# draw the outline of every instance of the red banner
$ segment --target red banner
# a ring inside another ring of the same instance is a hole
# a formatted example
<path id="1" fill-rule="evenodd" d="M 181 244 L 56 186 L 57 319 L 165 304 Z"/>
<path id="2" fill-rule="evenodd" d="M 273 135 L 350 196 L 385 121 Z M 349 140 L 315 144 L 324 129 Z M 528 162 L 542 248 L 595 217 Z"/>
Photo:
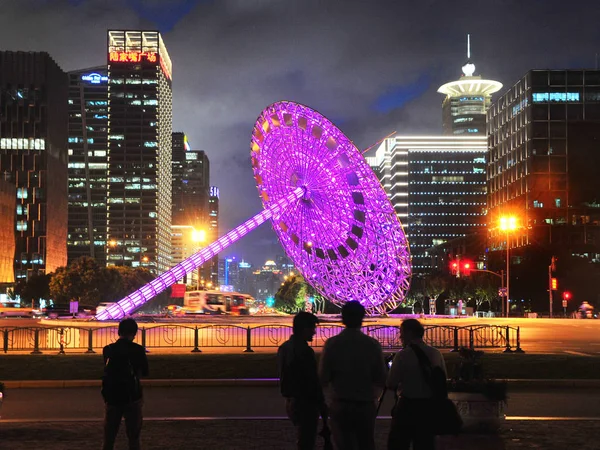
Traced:
<path id="1" fill-rule="evenodd" d="M 185 294 L 186 290 L 186 285 L 184 284 L 175 284 L 171 286 L 171 298 L 183 298 Z"/>

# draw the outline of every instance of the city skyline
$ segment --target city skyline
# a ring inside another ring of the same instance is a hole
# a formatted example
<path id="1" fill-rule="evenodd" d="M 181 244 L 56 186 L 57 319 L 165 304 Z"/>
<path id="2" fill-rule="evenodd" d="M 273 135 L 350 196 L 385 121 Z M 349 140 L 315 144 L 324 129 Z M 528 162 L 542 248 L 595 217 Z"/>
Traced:
<path id="1" fill-rule="evenodd" d="M 250 170 L 248 145 L 251 126 L 260 110 L 273 101 L 287 98 L 308 104 L 330 117 L 362 148 L 367 147 L 394 130 L 404 134 L 441 134 L 441 96 L 435 91 L 440 85 L 460 77 L 460 67 L 466 60 L 466 34 L 471 32 L 472 58 L 480 74 L 511 87 L 529 68 L 570 68 L 593 67 L 598 32 L 593 25 L 592 16 L 576 17 L 581 25 L 576 34 L 568 31 L 569 18 L 577 9 L 554 1 L 544 2 L 544 11 L 535 4 L 505 2 L 501 8 L 483 8 L 473 2 L 463 2 L 463 15 L 450 23 L 446 20 L 456 7 L 442 3 L 418 5 L 408 15 L 399 4 L 388 2 L 345 2 L 343 7 L 327 2 L 291 2 L 285 10 L 275 2 L 169 2 L 170 11 L 162 11 L 158 2 L 103 2 L 103 8 L 82 0 L 66 2 L 7 2 L 0 23 L 4 50 L 47 51 L 65 71 L 97 66 L 105 61 L 106 29 L 160 29 L 168 44 L 174 67 L 174 129 L 186 131 L 197 149 L 206 151 L 213 162 L 214 184 L 221 189 L 221 229 L 228 230 L 254 213 L 260 205 Z M 261 260 L 283 252 L 269 227 L 261 227 L 253 237 L 240 242 L 233 251 Z M 531 25 L 533 15 L 545 25 L 537 31 L 538 40 L 521 44 Z M 264 48 L 258 44 L 266 40 L 272 43 Z M 413 20 L 427 15 L 428 21 Z M 268 40 L 276 32 L 277 40 Z M 503 28 L 491 26 L 502 22 Z"/>

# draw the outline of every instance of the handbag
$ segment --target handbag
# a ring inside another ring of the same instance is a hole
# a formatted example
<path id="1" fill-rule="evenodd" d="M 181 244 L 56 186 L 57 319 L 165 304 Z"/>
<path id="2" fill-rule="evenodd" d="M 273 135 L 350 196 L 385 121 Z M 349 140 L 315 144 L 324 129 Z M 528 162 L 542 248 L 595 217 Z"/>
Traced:
<path id="1" fill-rule="evenodd" d="M 432 405 L 432 419 L 428 425 L 429 430 L 435 435 L 455 435 L 459 433 L 462 427 L 463 422 L 457 410 L 456 406 L 448 397 L 445 372 L 441 367 L 432 365 L 429 359 L 422 349 L 415 345 L 410 345 L 418 359 L 420 367 L 426 382 L 433 392 Z"/>

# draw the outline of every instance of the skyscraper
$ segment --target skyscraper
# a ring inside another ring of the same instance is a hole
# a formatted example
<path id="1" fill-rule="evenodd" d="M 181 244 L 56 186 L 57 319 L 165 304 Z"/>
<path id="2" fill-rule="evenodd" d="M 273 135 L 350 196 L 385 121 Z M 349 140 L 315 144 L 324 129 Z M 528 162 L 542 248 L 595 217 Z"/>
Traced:
<path id="1" fill-rule="evenodd" d="M 467 36 L 467 61 L 462 68 L 463 74 L 460 79 L 444 84 L 437 91 L 446 96 L 442 103 L 443 135 L 460 135 L 469 136 L 486 134 L 486 112 L 491 103 L 491 95 L 502 88 L 502 84 L 496 81 L 483 79 L 480 75 L 474 75 L 475 66 L 471 61 L 470 36 Z"/>
<path id="2" fill-rule="evenodd" d="M 36 272 L 49 273 L 67 264 L 67 194 L 68 76 L 46 52 L 0 52 L 0 169 L 4 179 L 16 186 L 16 246 L 14 264 L 16 280 L 23 279 Z"/>
<path id="3" fill-rule="evenodd" d="M 172 180 L 172 223 L 179 225 L 191 225 L 197 228 L 207 229 L 209 224 L 208 215 L 209 193 L 209 161 L 204 151 L 192 150 L 186 135 L 181 132 L 173 132 Z"/>
<path id="4" fill-rule="evenodd" d="M 377 150 L 375 156 L 367 159 L 377 173 L 406 231 L 410 247 L 414 275 L 427 274 L 436 268 L 433 261 L 432 249 L 449 241 L 484 231 L 486 224 L 486 194 L 485 157 L 487 150 L 486 137 L 422 136 L 398 136 L 384 140 Z"/>
<path id="5" fill-rule="evenodd" d="M 208 235 L 211 242 L 219 238 L 219 188 L 214 186 L 210 186 L 209 195 L 209 226 Z M 219 256 L 215 255 L 210 261 L 203 266 L 203 275 L 206 280 L 211 282 L 213 286 L 217 286 L 219 282 Z"/>
<path id="6" fill-rule="evenodd" d="M 69 108 L 68 167 L 69 173 L 68 256 L 69 262 L 83 256 L 93 257 L 101 266 L 106 264 L 107 195 L 108 141 L 108 72 L 106 66 L 101 66 L 69 72 Z"/>
<path id="7" fill-rule="evenodd" d="M 108 34 L 108 72 L 109 84 L 108 105 L 109 109 L 108 124 L 110 130 L 108 144 L 108 228 L 107 265 L 144 266 L 156 274 L 169 268 L 171 256 L 172 114 L 172 64 L 160 33 L 155 31 L 136 31 L 110 30 Z"/>
<path id="8" fill-rule="evenodd" d="M 496 101 L 488 111 L 489 157 L 487 168 L 489 221 L 494 225 L 502 215 L 511 214 L 517 215 L 521 226 L 510 240 L 511 247 L 552 244 L 567 247 L 588 247 L 595 242 L 593 234 L 598 232 L 600 221 L 600 180 L 597 173 L 600 162 L 600 70 L 531 70 Z M 505 248 L 506 236 L 498 230 L 491 229 L 490 246 L 492 251 Z M 591 254 L 591 248 L 587 248 L 583 253 Z"/>

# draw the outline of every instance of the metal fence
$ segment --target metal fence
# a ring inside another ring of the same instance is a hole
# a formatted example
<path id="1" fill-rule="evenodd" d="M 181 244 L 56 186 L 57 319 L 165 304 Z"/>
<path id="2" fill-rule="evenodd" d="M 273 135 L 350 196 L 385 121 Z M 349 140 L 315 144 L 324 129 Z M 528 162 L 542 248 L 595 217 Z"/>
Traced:
<path id="1" fill-rule="evenodd" d="M 289 338 L 292 333 L 292 327 L 287 325 L 262 325 L 251 327 L 212 324 L 197 326 L 175 325 L 161 325 L 140 327 L 135 341 L 147 349 L 190 348 L 192 352 L 201 352 L 201 348 L 238 348 L 250 353 L 255 348 L 276 348 Z M 87 353 L 94 353 L 118 339 L 117 326 L 91 328 L 87 327 L 26 327 L 0 328 L 0 336 L 3 352 L 16 351 L 29 351 L 33 354 L 56 351 L 61 354 L 67 351 L 83 351 Z M 506 352 L 522 352 L 520 344 L 520 328 L 492 325 L 456 326 L 426 325 L 424 340 L 434 347 L 458 351 L 460 347 L 474 348 L 504 348 Z M 384 350 L 393 350 L 401 348 L 400 326 L 370 325 L 362 328 L 363 332 L 379 341 Z M 317 332 L 311 345 L 317 348 L 322 347 L 327 339 L 340 333 L 344 327 L 340 325 L 322 325 L 317 328 Z"/>

